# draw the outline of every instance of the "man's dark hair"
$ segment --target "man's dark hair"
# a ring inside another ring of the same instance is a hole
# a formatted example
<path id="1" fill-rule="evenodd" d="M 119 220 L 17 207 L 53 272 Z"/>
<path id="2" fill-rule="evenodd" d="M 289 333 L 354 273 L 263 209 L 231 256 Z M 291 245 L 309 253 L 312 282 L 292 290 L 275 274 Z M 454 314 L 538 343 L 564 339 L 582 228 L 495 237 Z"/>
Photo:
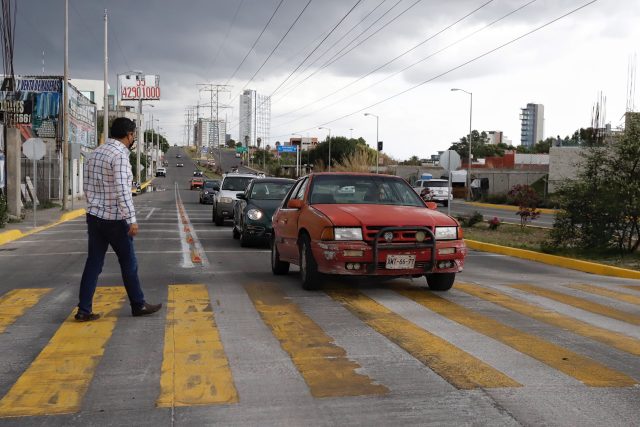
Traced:
<path id="1" fill-rule="evenodd" d="M 136 124 L 131 120 L 127 118 L 123 117 L 117 117 L 112 123 L 110 132 L 112 138 L 120 139 L 125 137 L 130 132 L 135 132 L 136 128 Z"/>

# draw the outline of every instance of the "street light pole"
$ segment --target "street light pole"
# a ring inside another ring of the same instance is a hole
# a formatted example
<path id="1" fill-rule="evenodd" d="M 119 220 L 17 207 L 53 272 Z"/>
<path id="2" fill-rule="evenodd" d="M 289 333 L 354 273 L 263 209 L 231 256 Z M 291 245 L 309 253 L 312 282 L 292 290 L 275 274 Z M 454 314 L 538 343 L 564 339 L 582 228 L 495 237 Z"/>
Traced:
<path id="1" fill-rule="evenodd" d="M 469 147 L 468 151 L 469 155 L 468 161 L 467 182 L 466 181 L 467 187 L 467 196 L 468 200 L 472 200 L 471 193 L 471 186 L 470 188 L 471 180 L 471 174 L 472 152 L 472 122 L 473 100 L 473 96 L 472 92 L 457 88 L 452 88 L 451 91 L 461 91 L 470 95 L 470 103 L 469 126 L 469 136 L 468 143 Z"/>
<path id="2" fill-rule="evenodd" d="M 322 127 L 317 128 L 320 130 L 323 129 L 328 130 L 328 138 L 329 146 L 328 165 L 328 172 L 331 172 L 331 130 L 330 128 Z"/>
<path id="3" fill-rule="evenodd" d="M 379 141 L 379 116 L 370 113 L 366 113 L 363 115 L 368 116 L 372 116 L 376 118 L 376 142 L 375 146 L 376 154 L 376 174 L 380 173 L 379 172 L 379 151 L 378 147 Z"/>

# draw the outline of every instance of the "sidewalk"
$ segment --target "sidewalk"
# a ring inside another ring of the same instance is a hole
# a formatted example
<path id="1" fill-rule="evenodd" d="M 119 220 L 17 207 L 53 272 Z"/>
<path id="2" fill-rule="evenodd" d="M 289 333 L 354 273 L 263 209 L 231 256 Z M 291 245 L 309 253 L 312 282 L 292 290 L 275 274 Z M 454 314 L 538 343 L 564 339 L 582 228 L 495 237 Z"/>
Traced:
<path id="1" fill-rule="evenodd" d="M 24 219 L 20 222 L 10 222 L 6 224 L 4 228 L 0 228 L 0 246 L 28 235 L 50 228 L 63 222 L 83 216 L 85 213 L 86 201 L 84 199 L 74 200 L 72 210 L 71 201 L 69 204 L 69 211 L 63 212 L 60 207 L 54 207 L 46 209 L 37 209 L 35 217 L 35 227 L 34 224 L 34 214 L 32 209 L 23 209 Z"/>

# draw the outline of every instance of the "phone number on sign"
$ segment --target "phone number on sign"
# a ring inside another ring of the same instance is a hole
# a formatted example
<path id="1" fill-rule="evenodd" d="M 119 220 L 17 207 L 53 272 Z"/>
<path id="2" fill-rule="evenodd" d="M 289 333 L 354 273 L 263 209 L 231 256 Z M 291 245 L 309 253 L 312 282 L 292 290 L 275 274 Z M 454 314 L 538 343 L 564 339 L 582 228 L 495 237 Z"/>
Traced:
<path id="1" fill-rule="evenodd" d="M 123 87 L 121 91 L 121 99 L 124 100 L 153 99 L 160 100 L 160 87 L 154 86 L 133 86 L 131 87 Z"/>

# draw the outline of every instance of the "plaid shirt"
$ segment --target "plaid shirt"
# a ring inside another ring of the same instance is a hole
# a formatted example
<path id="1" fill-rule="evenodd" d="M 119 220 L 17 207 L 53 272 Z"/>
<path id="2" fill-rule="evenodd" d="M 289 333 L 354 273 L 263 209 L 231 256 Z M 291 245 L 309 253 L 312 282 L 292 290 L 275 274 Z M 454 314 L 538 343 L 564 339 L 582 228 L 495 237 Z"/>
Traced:
<path id="1" fill-rule="evenodd" d="M 133 178 L 128 149 L 120 141 L 109 138 L 106 143 L 100 146 L 89 155 L 84 167 L 84 183 L 83 187 L 88 205 L 87 213 L 106 220 L 125 220 L 129 224 L 136 223 L 135 210 L 134 210 L 131 187 Z"/>

